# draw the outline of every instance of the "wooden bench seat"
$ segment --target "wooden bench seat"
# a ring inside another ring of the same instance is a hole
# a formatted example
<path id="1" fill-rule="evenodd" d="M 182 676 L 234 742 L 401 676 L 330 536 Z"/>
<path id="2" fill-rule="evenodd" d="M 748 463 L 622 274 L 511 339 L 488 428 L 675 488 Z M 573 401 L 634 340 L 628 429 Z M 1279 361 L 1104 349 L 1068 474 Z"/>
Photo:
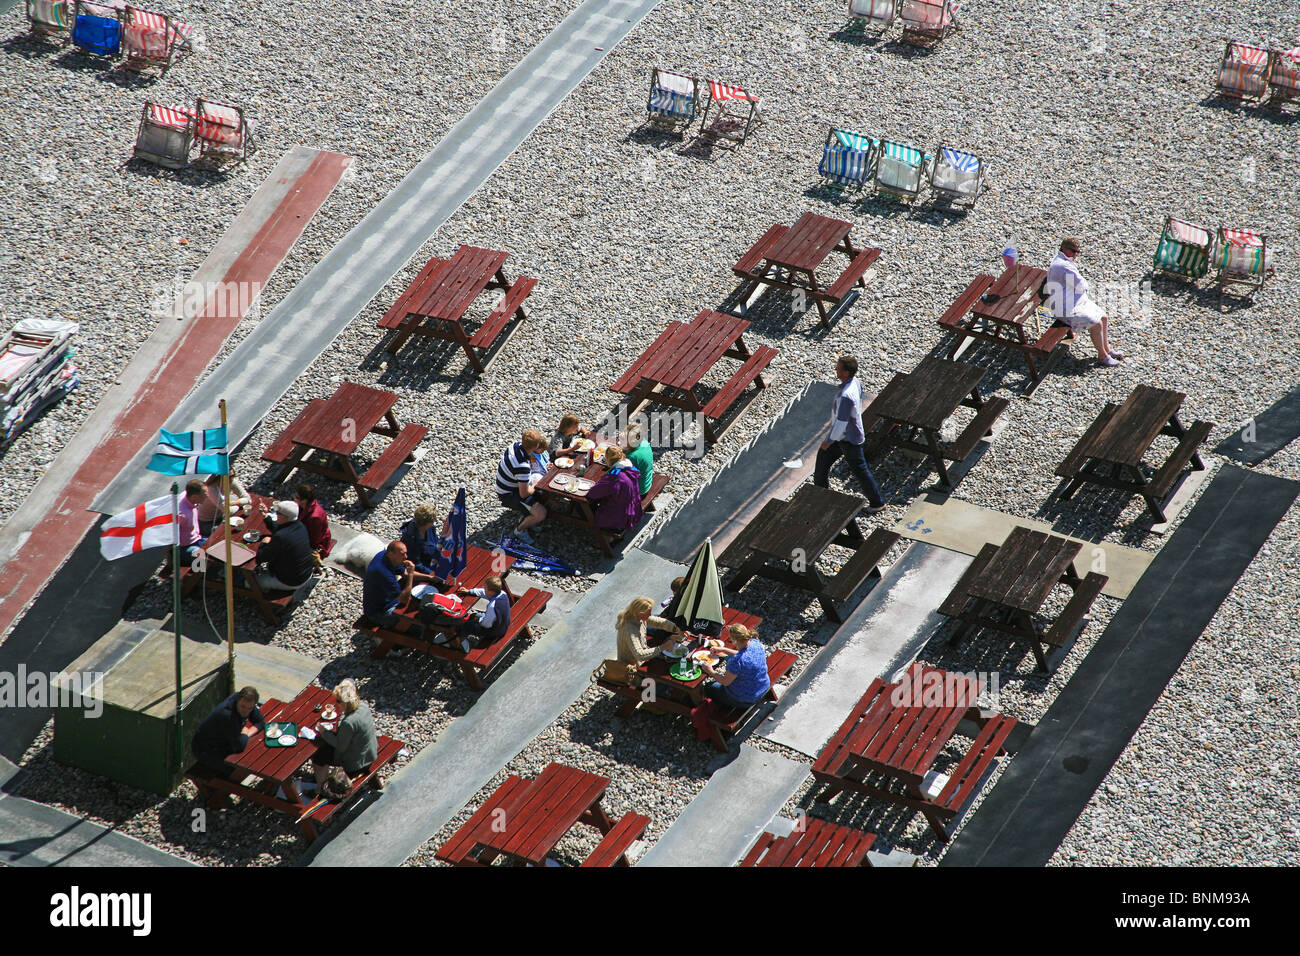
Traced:
<path id="1" fill-rule="evenodd" d="M 733 734 L 739 727 L 743 726 L 757 709 L 767 703 L 776 701 L 776 696 L 772 688 L 784 678 L 797 660 L 796 655 L 785 651 L 775 650 L 768 653 L 767 660 L 769 682 L 772 686 L 762 698 L 745 708 L 736 708 L 716 706 L 710 720 L 714 730 L 713 741 L 715 748 L 721 752 L 726 752 L 726 742 L 721 738 L 723 734 Z"/>
<path id="2" fill-rule="evenodd" d="M 1067 326 L 1062 324 L 1051 326 L 1043 332 L 1033 344 L 1033 350 L 1048 358 L 1054 350 L 1067 338 L 1072 338 L 1072 330 Z"/>
<path id="3" fill-rule="evenodd" d="M 740 258 L 733 268 L 733 272 L 740 277 L 751 278 L 756 277 L 755 269 L 766 257 L 766 253 L 784 236 L 789 227 L 779 224 L 775 224 L 768 229 L 753 247 Z"/>
<path id="4" fill-rule="evenodd" d="M 804 817 L 804 827 L 783 838 L 764 832 L 740 863 L 740 867 L 815 867 L 872 866 L 866 854 L 875 843 L 876 835 L 864 832 L 816 818 Z"/>
<path id="5" fill-rule="evenodd" d="M 969 598 L 969 585 L 983 570 L 998 550 L 998 544 L 986 543 L 963 574 L 951 592 L 938 609 L 941 614 L 951 617 L 961 614 Z"/>
<path id="6" fill-rule="evenodd" d="M 630 865 L 625 853 L 642 835 L 651 821 L 650 817 L 630 812 L 622 817 L 580 865 L 580 867 L 609 867 Z"/>
<path id="7" fill-rule="evenodd" d="M 845 601 L 872 574 L 879 576 L 877 566 L 886 553 L 900 538 L 900 534 L 881 528 L 873 530 L 866 540 L 833 578 L 826 585 L 826 595 L 838 603 Z"/>
<path id="8" fill-rule="evenodd" d="M 827 295 L 836 300 L 840 299 L 848 293 L 856 283 L 865 286 L 863 276 L 879 257 L 882 250 L 875 248 L 867 248 L 857 252 L 846 271 L 827 289 Z"/>
<path id="9" fill-rule="evenodd" d="M 863 432 L 870 439 L 872 432 L 881 421 L 881 416 L 873 410 L 884 406 L 903 386 L 907 378 L 907 373 L 896 373 L 884 386 L 864 409 L 862 414 Z"/>
<path id="10" fill-rule="evenodd" d="M 392 330 L 400 327 L 405 323 L 413 302 L 421 301 L 427 294 L 428 290 L 435 285 L 451 260 L 436 258 L 430 259 L 410 285 L 401 293 L 396 301 L 378 321 L 379 327 Z"/>
<path id="11" fill-rule="evenodd" d="M 1086 462 L 1090 450 L 1098 437 L 1114 416 L 1119 406 L 1115 403 L 1107 402 L 1093 423 L 1084 433 L 1066 457 L 1055 470 L 1055 475 L 1064 478 L 1074 478 Z"/>
<path id="12" fill-rule="evenodd" d="M 985 399 L 983 405 L 956 440 L 944 449 L 944 457 L 956 461 L 962 461 L 973 451 L 978 442 L 990 432 L 992 426 L 1009 405 L 1009 400 L 999 395 Z"/>
<path id="13" fill-rule="evenodd" d="M 968 285 L 966 289 L 959 297 L 943 314 L 938 321 L 941 326 L 950 330 L 958 328 L 960 321 L 979 298 L 985 293 L 995 280 L 993 276 L 986 274 L 978 274 Z"/>
<path id="14" fill-rule="evenodd" d="M 422 425 L 406 424 L 379 457 L 364 474 L 360 476 L 358 483 L 363 487 L 370 490 L 378 490 L 387 482 L 404 462 L 411 458 L 411 454 L 428 432 L 428 428 Z"/>
<path id="15" fill-rule="evenodd" d="M 1196 421 L 1187 431 L 1170 457 L 1153 476 L 1145 491 L 1149 498 L 1160 499 L 1164 497 L 1170 492 L 1182 469 L 1197 453 L 1198 447 L 1205 441 L 1213 427 L 1213 423 L 1204 421 Z M 1204 465 L 1200 463 L 1199 468 L 1203 469 Z"/>
<path id="16" fill-rule="evenodd" d="M 495 810 L 506 802 L 518 789 L 531 782 L 511 774 L 489 798 L 450 839 L 437 849 L 435 855 L 438 860 L 456 865 L 463 865 L 477 863 L 471 855 L 478 843 L 478 834 L 493 823 Z"/>
<path id="17" fill-rule="evenodd" d="M 1072 596 L 1058 618 L 1043 635 L 1042 642 L 1056 647 L 1064 646 L 1075 626 L 1082 620 L 1108 581 L 1108 576 L 1095 572 L 1089 572 Z"/>
<path id="18" fill-rule="evenodd" d="M 382 735 L 377 737 L 377 758 L 364 773 L 352 778 L 352 786 L 347 795 L 341 801 L 329 804 L 315 813 L 307 820 L 303 821 L 302 825 L 313 827 L 318 830 L 326 826 L 367 786 L 372 786 L 378 789 L 382 788 L 381 769 L 394 759 L 405 745 L 402 741 Z"/>
<path id="19" fill-rule="evenodd" d="M 985 772 L 997 756 L 1004 752 L 1002 746 L 1017 724 L 1015 719 L 998 714 L 988 720 L 980 731 L 973 745 L 949 776 L 949 780 L 933 803 L 943 816 L 950 818 L 957 815 L 976 794 L 978 785 Z M 936 826 L 944 841 L 948 841 L 947 832 Z"/>
<path id="20" fill-rule="evenodd" d="M 741 367 L 703 408 L 702 412 L 706 417 L 717 418 L 725 414 L 748 385 L 753 381 L 761 389 L 766 387 L 761 378 L 761 374 L 778 354 L 777 350 L 765 345 L 757 348 Z"/>
<path id="21" fill-rule="evenodd" d="M 513 315 L 518 314 L 521 320 L 527 318 L 522 303 L 537 284 L 536 278 L 520 276 L 515 280 L 509 291 L 493 309 L 487 318 L 470 339 L 471 347 L 485 349 L 490 348 Z"/>
<path id="22" fill-rule="evenodd" d="M 669 480 L 668 476 L 662 473 L 652 475 L 650 488 L 641 496 L 641 506 L 643 512 L 648 511 L 655 500 L 667 485 Z"/>
<path id="23" fill-rule="evenodd" d="M 326 403 L 324 399 L 312 399 L 294 420 L 262 454 L 260 459 L 279 464 L 284 463 L 290 456 L 294 449 L 295 444 L 289 436 L 295 432 L 297 426 L 311 416 Z"/>

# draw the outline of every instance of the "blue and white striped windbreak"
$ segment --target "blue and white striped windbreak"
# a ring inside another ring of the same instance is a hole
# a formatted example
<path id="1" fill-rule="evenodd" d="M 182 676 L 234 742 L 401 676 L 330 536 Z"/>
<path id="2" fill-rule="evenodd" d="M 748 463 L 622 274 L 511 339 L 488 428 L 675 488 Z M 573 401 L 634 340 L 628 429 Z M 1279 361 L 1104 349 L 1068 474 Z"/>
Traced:
<path id="1" fill-rule="evenodd" d="M 160 428 L 160 437 L 153 456 L 146 467 L 150 470 L 169 475 L 228 474 L 229 468 L 227 429 L 225 425 L 215 428 L 183 433 L 172 433 Z"/>

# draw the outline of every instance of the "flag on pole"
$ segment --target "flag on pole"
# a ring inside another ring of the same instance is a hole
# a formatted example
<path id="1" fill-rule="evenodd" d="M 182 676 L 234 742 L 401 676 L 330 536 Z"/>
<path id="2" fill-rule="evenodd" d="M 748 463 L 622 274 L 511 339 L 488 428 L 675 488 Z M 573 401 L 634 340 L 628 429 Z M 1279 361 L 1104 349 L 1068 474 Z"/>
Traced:
<path id="1" fill-rule="evenodd" d="M 173 497 L 165 496 L 139 505 L 129 511 L 109 517 L 102 525 L 100 548 L 102 556 L 107 560 L 114 560 L 148 548 L 173 545 L 179 542 L 179 528 L 173 508 Z"/>
<path id="2" fill-rule="evenodd" d="M 722 601 L 722 589 L 710 539 L 706 539 L 696 554 L 682 587 L 665 610 L 662 616 L 673 621 L 680 627 L 715 638 L 719 636 L 723 626 Z"/>
<path id="3" fill-rule="evenodd" d="M 454 503 L 448 514 L 444 527 L 444 535 L 440 537 L 440 558 L 434 572 L 436 576 L 444 579 L 461 573 L 467 565 L 468 553 L 466 499 L 465 487 L 461 485 Z"/>
<path id="4" fill-rule="evenodd" d="M 162 428 L 154 454 L 146 467 L 150 470 L 169 475 L 184 475 L 227 474 L 229 470 L 226 425 L 215 428 L 183 433 L 172 433 Z"/>

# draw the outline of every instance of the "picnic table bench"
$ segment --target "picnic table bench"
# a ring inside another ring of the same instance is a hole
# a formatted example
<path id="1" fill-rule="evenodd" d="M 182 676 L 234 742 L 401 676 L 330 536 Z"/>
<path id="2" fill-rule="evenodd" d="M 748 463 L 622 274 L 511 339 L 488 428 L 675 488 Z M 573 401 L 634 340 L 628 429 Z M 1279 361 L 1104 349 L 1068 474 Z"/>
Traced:
<path id="1" fill-rule="evenodd" d="M 940 327 L 957 334 L 947 356 L 954 359 L 966 337 L 987 342 L 1021 353 L 1027 364 L 1032 381 L 1036 384 L 1048 373 L 1058 357 L 1057 348 L 1073 334 L 1065 324 L 1053 323 L 1047 329 L 1035 328 L 1032 341 L 1026 329 L 1029 320 L 1041 326 L 1037 316 L 1038 294 L 1046 278 L 1046 270 L 1018 264 L 1006 270 L 996 278 L 986 274 L 979 274 L 938 320 Z M 1043 362 L 1041 370 L 1036 362 Z"/>
<path id="2" fill-rule="evenodd" d="M 788 836 L 778 837 L 768 832 L 763 833 L 740 863 L 740 867 L 843 867 L 872 866 L 867 855 L 877 836 L 813 817 L 804 817 L 802 826 Z"/>
<path id="3" fill-rule="evenodd" d="M 823 328 L 827 328 L 846 312 L 859 295 L 854 286 L 866 287 L 865 274 L 882 252 L 877 248 L 855 249 L 849 237 L 852 223 L 805 212 L 792 228 L 777 223 L 769 228 L 733 267 L 733 273 L 747 282 L 742 294 L 741 317 L 745 311 L 744 303 L 759 284 L 800 292 L 812 299 L 818 311 Z M 832 251 L 841 251 L 850 259 L 847 268 L 825 290 L 819 285 L 816 272 Z"/>
<path id="4" fill-rule="evenodd" d="M 967 457 L 981 438 L 991 433 L 992 426 L 1010 403 L 1000 395 L 984 400 L 977 389 L 985 370 L 968 364 L 927 357 L 910 373 L 897 373 L 863 412 L 864 431 L 868 438 L 867 456 L 874 456 L 896 446 L 925 454 L 937 472 L 942 485 L 950 491 L 953 486 L 944 461 L 960 462 Z M 961 405 L 976 409 L 976 414 L 953 443 L 943 443 L 939 437 L 943 424 Z"/>
<path id="5" fill-rule="evenodd" d="M 414 460 L 413 452 L 429 430 L 423 425 L 400 425 L 392 410 L 398 399 L 396 394 L 344 381 L 329 400 L 313 399 L 260 457 L 281 467 L 272 473 L 273 482 L 284 483 L 295 469 L 306 471 L 353 486 L 363 507 L 374 507 L 368 494 L 382 488 L 405 462 Z M 351 457 L 369 433 L 391 438 L 387 448 L 363 474 L 358 474 Z"/>
<path id="6" fill-rule="evenodd" d="M 1214 426 L 1210 421 L 1196 421 L 1189 430 L 1180 423 L 1178 411 L 1185 397 L 1184 393 L 1138 384 L 1120 407 L 1108 402 L 1054 473 L 1067 481 L 1060 498 L 1067 501 L 1086 482 L 1129 491 L 1141 495 L 1160 523 L 1167 520 L 1164 510 L 1186 465 L 1191 464 L 1190 471 L 1204 470 L 1205 466 L 1197 451 Z M 1149 478 L 1143 474 L 1143 457 L 1160 434 L 1178 438 L 1179 443 L 1166 460 Z"/>
<path id="7" fill-rule="evenodd" d="M 708 442 L 715 443 L 720 436 L 709 422 L 721 419 L 734 410 L 737 416 L 766 386 L 762 374 L 779 352 L 770 346 L 760 346 L 751 353 L 742 338 L 750 323 L 734 316 L 709 310 L 702 310 L 691 323 L 672 322 L 610 388 L 615 392 L 628 396 L 629 417 L 635 415 L 643 405 L 653 402 L 680 409 L 699 416 Z M 702 403 L 695 389 L 723 356 L 739 360 L 743 363 L 708 401 Z M 752 383 L 756 387 L 746 396 L 746 390 Z"/>
<path id="8" fill-rule="evenodd" d="M 1048 671 L 1043 645 L 1063 647 L 1109 579 L 1094 571 L 1081 580 L 1072 564 L 1082 547 L 1081 543 L 1017 525 L 1001 546 L 986 543 L 939 608 L 939 612 L 960 622 L 948 643 L 955 644 L 978 627 L 992 628 L 1029 642 L 1040 670 Z M 1033 620 L 1057 583 L 1068 585 L 1074 593 L 1056 621 L 1043 630 Z"/>
<path id="9" fill-rule="evenodd" d="M 382 788 L 381 770 L 396 758 L 405 745 L 402 741 L 382 735 L 377 737 L 377 757 L 364 772 L 352 778 L 352 785 L 344 798 L 336 802 L 303 800 L 294 777 L 316 752 L 318 744 L 298 734 L 297 742 L 290 746 L 268 746 L 265 731 L 260 730 L 249 737 L 243 751 L 227 756 L 226 760 L 239 771 L 259 777 L 259 784 L 250 786 L 197 765 L 187 773 L 205 807 L 215 808 L 226 795 L 258 803 L 293 816 L 303 835 L 310 841 L 367 787 Z M 311 685 L 287 704 L 270 697 L 260 708 L 268 726 L 292 722 L 300 728 L 313 726 L 321 721 L 316 708 L 334 700 L 333 691 Z"/>
<path id="10" fill-rule="evenodd" d="M 950 839 L 945 823 L 960 814 L 978 794 L 980 784 L 996 757 L 1005 752 L 1004 743 L 1018 722 L 1013 719 L 984 711 L 976 705 L 981 686 L 975 678 L 914 664 L 897 684 L 875 679 L 847 718 L 818 755 L 811 771 L 822 788 L 815 799 L 828 802 L 843 792 L 857 793 L 914 809 L 924 815 L 936 836 L 945 843 Z M 979 732 L 957 765 L 940 774 L 932 768 L 964 719 L 974 723 Z M 870 774 L 886 777 L 884 786 L 867 781 Z M 901 783 L 902 793 L 890 787 Z"/>
<path id="11" fill-rule="evenodd" d="M 395 332 L 385 349 L 393 354 L 414 334 L 457 343 L 465 352 L 475 372 L 481 374 L 485 369 L 488 355 L 505 344 L 527 317 L 523 302 L 537 284 L 536 278 L 521 276 L 512 282 L 505 277 L 504 265 L 509 253 L 462 244 L 451 259 L 432 258 L 379 321 L 379 327 Z M 502 290 L 484 321 L 470 334 L 465 323 L 466 312 L 481 293 L 489 288 Z M 510 330 L 501 338 L 508 324 Z"/>

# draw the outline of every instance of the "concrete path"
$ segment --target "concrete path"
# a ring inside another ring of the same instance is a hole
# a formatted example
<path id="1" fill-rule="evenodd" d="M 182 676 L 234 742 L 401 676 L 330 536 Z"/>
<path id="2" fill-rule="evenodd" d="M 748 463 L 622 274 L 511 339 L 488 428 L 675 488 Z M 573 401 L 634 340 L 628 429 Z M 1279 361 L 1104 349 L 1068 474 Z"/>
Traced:
<path id="1" fill-rule="evenodd" d="M 1297 386 L 1267 409 L 1255 416 L 1221 441 L 1213 450 L 1217 453 L 1249 465 L 1257 464 L 1272 456 L 1300 436 L 1300 386 Z"/>
<path id="2" fill-rule="evenodd" d="M 671 580 L 686 570 L 681 566 L 634 549 L 619 562 L 617 573 L 607 576 L 586 593 L 572 611 L 492 681 L 468 713 L 454 721 L 435 743 L 425 748 L 387 783 L 382 796 L 347 825 L 314 844 L 305 861 L 315 866 L 398 866 L 443 827 L 511 760 L 588 689 L 592 671 L 615 651 L 614 617 L 634 596 L 668 594 Z"/>

